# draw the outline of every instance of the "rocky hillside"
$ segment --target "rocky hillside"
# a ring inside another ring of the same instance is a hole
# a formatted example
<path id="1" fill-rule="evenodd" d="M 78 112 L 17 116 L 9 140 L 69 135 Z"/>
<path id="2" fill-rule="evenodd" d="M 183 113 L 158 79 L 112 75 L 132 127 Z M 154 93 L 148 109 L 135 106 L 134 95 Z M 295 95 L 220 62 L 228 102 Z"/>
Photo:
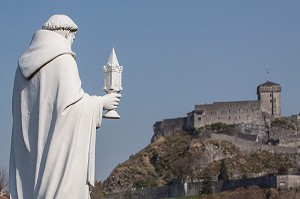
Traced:
<path id="1" fill-rule="evenodd" d="M 213 179 L 217 179 L 220 171 L 220 164 L 222 159 L 224 160 L 229 174 L 230 179 L 236 178 L 253 177 L 261 175 L 279 173 L 296 173 L 300 167 L 300 155 L 296 154 L 273 154 L 266 151 L 257 151 L 250 153 L 242 152 L 231 143 L 224 141 L 208 139 L 203 139 L 203 132 L 199 133 L 195 132 L 181 132 L 165 137 L 159 137 L 152 143 L 136 154 L 131 156 L 128 160 L 116 167 L 108 178 L 103 184 L 105 192 L 109 193 L 155 186 L 165 185 L 177 181 L 188 180 L 195 181 L 203 179 L 203 177 L 208 175 Z M 231 129 L 219 129 L 220 132 L 230 134 Z"/>

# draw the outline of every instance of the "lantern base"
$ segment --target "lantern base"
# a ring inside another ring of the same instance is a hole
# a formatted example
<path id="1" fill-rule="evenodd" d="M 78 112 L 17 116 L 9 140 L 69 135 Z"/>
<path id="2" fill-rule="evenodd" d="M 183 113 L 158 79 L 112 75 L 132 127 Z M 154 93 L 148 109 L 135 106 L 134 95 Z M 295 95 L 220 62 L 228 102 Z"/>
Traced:
<path id="1" fill-rule="evenodd" d="M 110 119 L 120 119 L 120 115 L 114 110 L 110 110 L 106 112 L 103 116 L 103 118 Z"/>

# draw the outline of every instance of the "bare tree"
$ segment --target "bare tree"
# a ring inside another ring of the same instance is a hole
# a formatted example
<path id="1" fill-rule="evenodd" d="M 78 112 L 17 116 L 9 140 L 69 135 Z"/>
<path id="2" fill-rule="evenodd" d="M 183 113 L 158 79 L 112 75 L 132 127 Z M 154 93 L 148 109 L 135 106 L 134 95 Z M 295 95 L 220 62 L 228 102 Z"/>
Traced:
<path id="1" fill-rule="evenodd" d="M 1 196 L 5 193 L 7 192 L 8 184 L 8 173 L 6 169 L 2 168 L 0 168 L 0 196 Z"/>

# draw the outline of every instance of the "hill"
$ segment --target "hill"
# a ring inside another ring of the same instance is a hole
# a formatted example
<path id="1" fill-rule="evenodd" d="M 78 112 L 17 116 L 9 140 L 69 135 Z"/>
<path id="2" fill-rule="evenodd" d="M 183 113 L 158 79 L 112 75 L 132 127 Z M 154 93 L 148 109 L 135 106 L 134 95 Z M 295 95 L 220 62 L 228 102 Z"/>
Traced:
<path id="1" fill-rule="evenodd" d="M 189 132 L 179 131 L 171 135 L 159 137 L 145 148 L 136 154 L 131 156 L 128 160 L 116 167 L 108 178 L 104 181 L 103 186 L 106 193 L 123 192 L 123 191 L 164 185 L 179 181 L 198 181 L 208 175 L 213 179 L 217 179 L 220 172 L 220 168 L 221 160 L 224 160 L 230 179 L 234 179 L 250 177 L 255 177 L 266 174 L 283 173 L 297 173 L 299 168 L 300 154 L 289 154 L 271 153 L 267 151 L 261 150 L 250 152 L 242 151 L 230 142 L 220 140 L 208 139 L 203 139 L 203 134 L 195 132 Z M 219 129 L 220 132 L 225 133 L 223 129 Z M 230 132 L 230 128 L 225 131 Z"/>

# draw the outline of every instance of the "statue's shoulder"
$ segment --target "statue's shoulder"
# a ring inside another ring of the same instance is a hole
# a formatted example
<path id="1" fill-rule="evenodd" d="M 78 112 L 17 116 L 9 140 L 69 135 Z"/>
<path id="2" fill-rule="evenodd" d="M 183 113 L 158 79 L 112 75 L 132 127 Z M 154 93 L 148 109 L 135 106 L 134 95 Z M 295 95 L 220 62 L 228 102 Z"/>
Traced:
<path id="1" fill-rule="evenodd" d="M 54 60 L 50 62 L 48 68 L 52 68 L 49 70 L 53 70 L 53 72 L 59 76 L 72 75 L 70 74 L 76 73 L 76 74 L 78 73 L 78 69 L 76 61 L 74 58 L 71 54 L 63 54 L 58 56 L 54 59 Z"/>
<path id="2" fill-rule="evenodd" d="M 76 64 L 76 61 L 74 56 L 72 56 L 74 55 L 69 53 L 65 53 L 63 54 L 62 54 L 56 57 L 53 61 L 57 64 Z"/>

